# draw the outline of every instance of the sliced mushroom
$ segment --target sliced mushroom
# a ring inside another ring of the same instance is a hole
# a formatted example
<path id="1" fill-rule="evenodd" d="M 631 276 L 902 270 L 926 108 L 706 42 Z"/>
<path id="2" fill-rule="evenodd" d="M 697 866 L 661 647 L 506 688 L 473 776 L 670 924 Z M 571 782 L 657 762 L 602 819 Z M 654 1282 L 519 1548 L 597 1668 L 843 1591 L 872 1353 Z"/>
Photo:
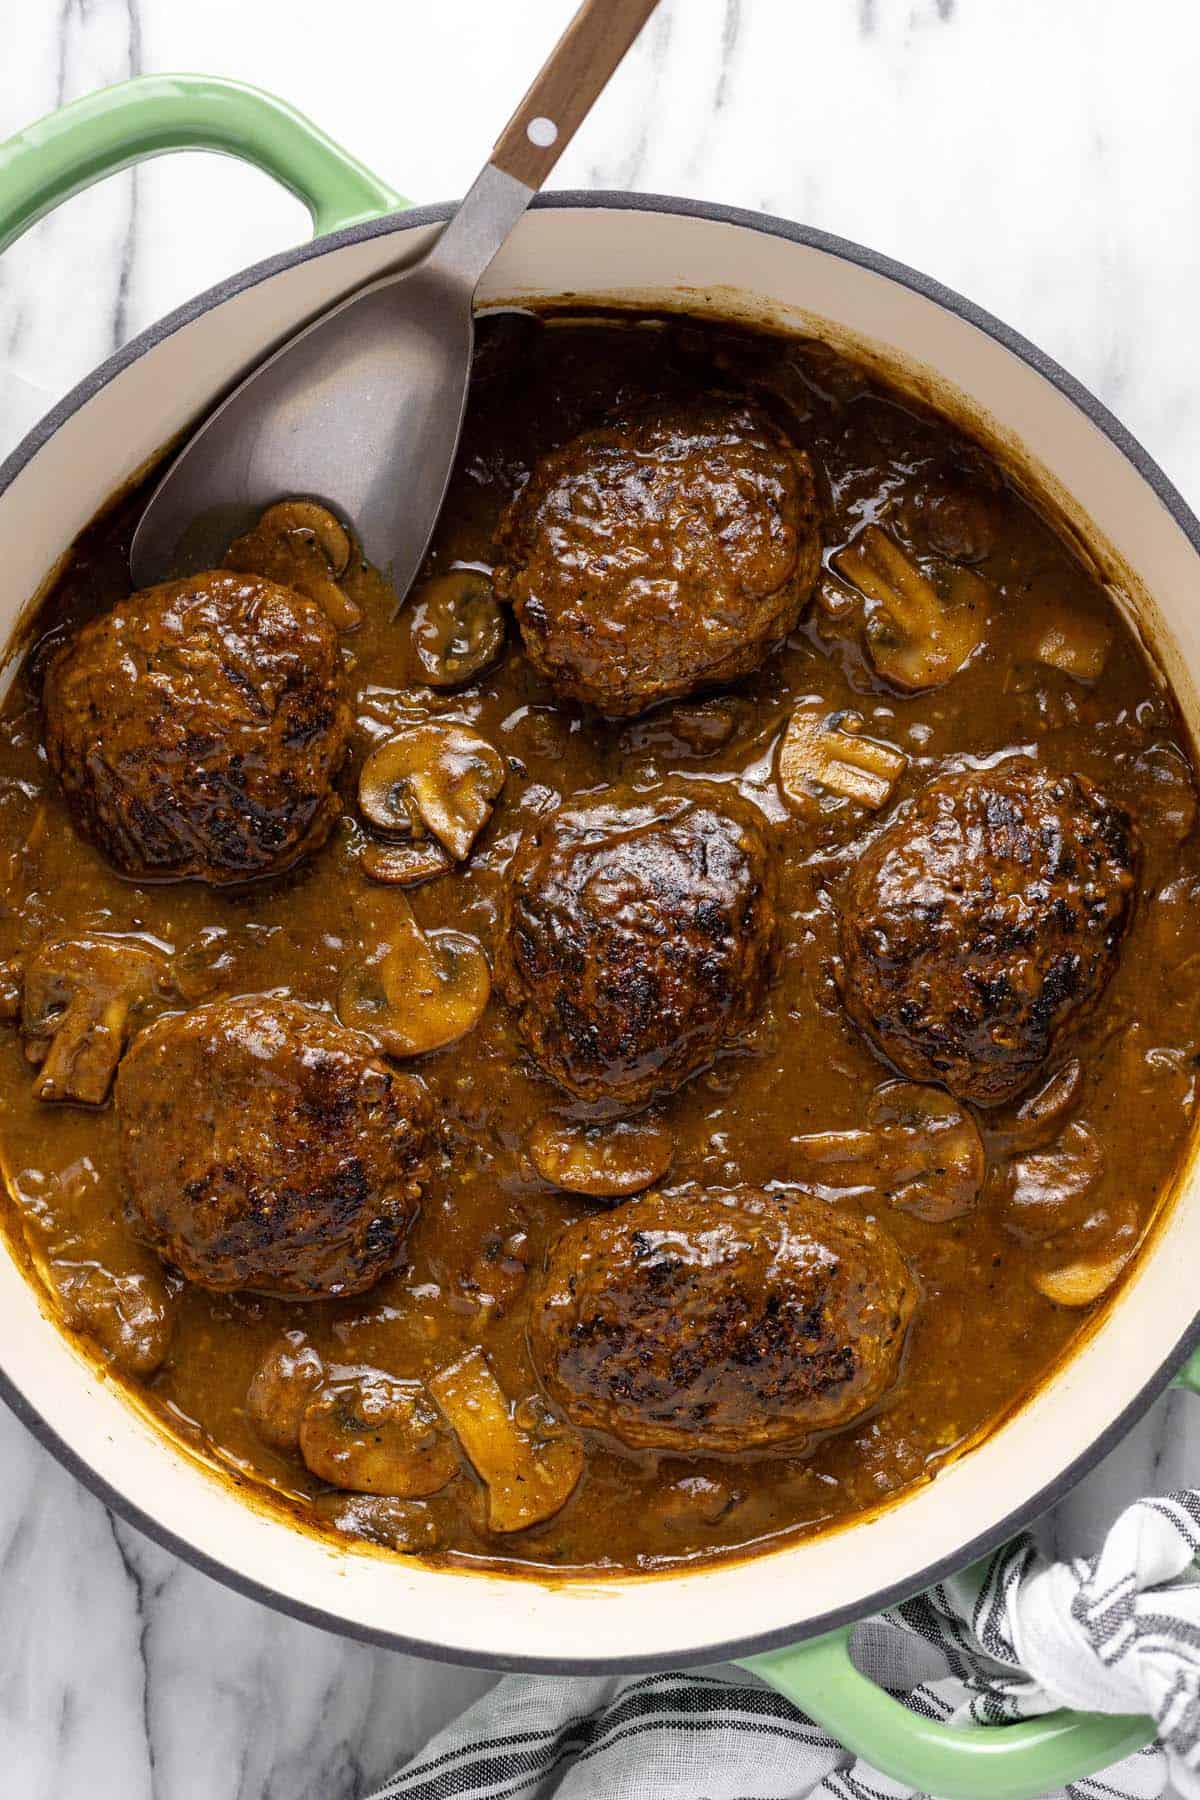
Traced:
<path id="1" fill-rule="evenodd" d="M 987 627 L 989 590 L 986 582 L 969 568 L 950 568 L 945 575 L 945 599 L 887 532 L 872 524 L 833 559 L 833 568 L 865 597 L 868 603 L 864 629 L 866 647 L 876 671 L 894 686 L 911 693 L 937 687 L 951 680 L 982 642 Z"/>
<path id="2" fill-rule="evenodd" d="M 487 741 L 465 727 L 451 722 L 432 722 L 410 728 L 378 747 L 366 760 L 359 779 L 359 806 L 366 819 L 380 830 L 399 837 L 432 835 L 456 860 L 464 860 L 488 819 L 506 778 L 505 761 Z"/>
<path id="3" fill-rule="evenodd" d="M 1078 611 L 1062 609 L 1039 623 L 1034 652 L 1036 659 L 1042 663 L 1056 668 L 1074 680 L 1086 685 L 1094 684 L 1103 672 L 1113 637 L 1112 627 L 1105 621 Z"/>
<path id="4" fill-rule="evenodd" d="M 447 873 L 452 863 L 439 844 L 430 840 L 418 840 L 411 842 L 366 843 L 360 852 L 359 863 L 363 871 L 369 878 L 382 884 L 403 887 L 414 887 Z"/>
<path id="5" fill-rule="evenodd" d="M 301 1331 L 292 1330 L 267 1352 L 254 1374 L 247 1389 L 246 1413 L 257 1435 L 264 1443 L 282 1453 L 296 1453 L 299 1448 L 301 1424 L 308 1406 L 325 1382 L 325 1365 L 316 1349 L 305 1341 Z"/>
<path id="6" fill-rule="evenodd" d="M 456 568 L 423 584 L 411 604 L 413 648 L 425 681 L 437 688 L 460 686 L 484 672 L 500 656 L 506 637 L 506 619 L 495 598 L 490 577 L 477 570 Z"/>
<path id="7" fill-rule="evenodd" d="M 458 1458 L 422 1385 L 373 1369 L 361 1369 L 335 1379 L 307 1404 L 299 1429 L 299 1446 L 304 1462 L 313 1474 L 337 1488 L 363 1493 L 410 1498 L 433 1494 L 445 1486 L 459 1470 Z"/>
<path id="8" fill-rule="evenodd" d="M 696 757 L 710 755 L 728 744 L 737 727 L 737 713 L 733 703 L 725 698 L 676 704 L 669 717 L 670 729 Z"/>
<path id="9" fill-rule="evenodd" d="M 103 1102 L 139 1011 L 155 994 L 166 975 L 166 958 L 158 951 L 132 939 L 97 935 L 73 940 L 49 940 L 40 946 L 26 965 L 21 1023 L 28 1060 L 41 1065 L 33 1090 L 45 1102 L 74 1101 L 97 1106 Z"/>
<path id="10" fill-rule="evenodd" d="M 1041 1088 L 1021 1104 L 1010 1123 L 989 1122 L 991 1139 L 1010 1154 L 1042 1149 L 1051 1141 L 1080 1097 L 1083 1083 L 1083 1064 L 1077 1059 L 1071 1059 L 1051 1075 Z"/>
<path id="11" fill-rule="evenodd" d="M 387 940 L 371 957 L 348 968 L 339 986 L 338 1014 L 345 1025 L 371 1033 L 390 1055 L 400 1058 L 421 1055 L 452 1043 L 472 1029 L 482 1015 L 490 996 L 491 976 L 487 959 L 476 939 L 446 928 L 425 933 L 418 923 L 407 901 L 397 894 L 397 910 L 387 932 Z"/>
<path id="12" fill-rule="evenodd" d="M 820 705 L 804 704 L 795 709 L 781 744 L 778 761 L 778 782 L 785 799 L 801 814 L 812 818 L 822 810 L 822 801 L 831 796 L 877 811 L 887 803 L 908 761 L 904 753 L 884 742 L 862 735 L 862 718 L 856 713 L 827 714 Z"/>
<path id="13" fill-rule="evenodd" d="M 1113 1285 L 1129 1261 L 1131 1250 L 1124 1250 L 1105 1257 L 1078 1260 L 1053 1269 L 1037 1271 L 1031 1277 L 1032 1285 L 1049 1300 L 1064 1307 L 1083 1307 L 1092 1304 Z"/>
<path id="14" fill-rule="evenodd" d="M 577 1485 L 585 1461 L 580 1439 L 532 1407 L 523 1408 L 526 1423 L 518 1423 L 482 1349 L 476 1348 L 432 1378 L 430 1389 L 488 1491 L 488 1529 L 498 1533 L 518 1532 L 549 1519 L 561 1509 Z"/>
<path id="15" fill-rule="evenodd" d="M 553 1112 L 540 1119 L 531 1132 L 528 1142 L 529 1154 L 540 1176 L 557 1188 L 595 1198 L 622 1198 L 641 1192 L 663 1178 L 671 1165 L 675 1148 L 673 1135 L 663 1124 L 651 1118 L 597 1122 L 578 1120 Z"/>
<path id="16" fill-rule="evenodd" d="M 311 1502 L 312 1513 L 318 1521 L 344 1536 L 359 1539 L 405 1553 L 429 1552 L 439 1547 L 440 1535 L 434 1516 L 422 1501 L 401 1499 L 393 1496 L 334 1492 L 317 1495 Z"/>
<path id="17" fill-rule="evenodd" d="M 898 1209 L 928 1222 L 943 1222 L 964 1214 L 977 1200 L 987 1169 L 979 1130 L 971 1116 L 944 1089 L 894 1080 L 877 1089 L 867 1107 L 870 1129 L 816 1133 L 793 1140 L 803 1162 L 835 1174 L 829 1186 L 873 1188 Z"/>
<path id="18" fill-rule="evenodd" d="M 1011 1166 L 1006 1204 L 1006 1218 L 1019 1237 L 1030 1242 L 1042 1242 L 1081 1222 L 1090 1206 L 1090 1196 L 1105 1170 L 1102 1148 L 1091 1129 L 1079 1120 L 1068 1124 L 1052 1147 L 1021 1156 Z"/>
<path id="19" fill-rule="evenodd" d="M 162 1277 L 149 1271 L 113 1271 L 95 1264 L 70 1268 L 52 1261 L 51 1269 L 67 1324 L 90 1335 L 122 1372 L 142 1380 L 153 1374 L 164 1362 L 172 1339 L 177 1306 Z"/>
<path id="20" fill-rule="evenodd" d="M 349 567 L 355 547 L 349 533 L 331 511 L 312 500 L 291 499 L 267 508 L 251 531 L 232 542 L 223 561 L 228 569 L 262 576 L 292 588 L 320 605 L 338 632 L 352 632 L 362 621 L 362 610 L 339 584 Z"/>

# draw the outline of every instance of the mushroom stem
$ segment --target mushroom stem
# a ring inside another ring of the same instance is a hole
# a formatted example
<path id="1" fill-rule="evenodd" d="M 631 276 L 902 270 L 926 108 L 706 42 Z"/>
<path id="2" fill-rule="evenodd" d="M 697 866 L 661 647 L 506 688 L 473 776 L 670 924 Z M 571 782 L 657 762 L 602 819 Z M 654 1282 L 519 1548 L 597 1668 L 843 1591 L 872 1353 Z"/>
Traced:
<path id="1" fill-rule="evenodd" d="M 33 1091 L 44 1102 L 73 1101 L 97 1106 L 104 1101 L 129 1036 L 132 1010 L 150 999 L 167 967 L 162 954 L 136 941 L 97 936 L 87 938 L 46 942 L 37 949 L 25 971 L 21 1018 L 28 1059 L 41 1066 Z"/>
<path id="2" fill-rule="evenodd" d="M 778 777 L 783 796 L 798 810 L 809 815 L 820 810 L 821 794 L 830 794 L 877 811 L 887 803 L 907 762 L 905 754 L 889 744 L 861 735 L 861 720 L 855 714 L 827 715 L 820 706 L 803 705 L 795 708 L 779 752 Z"/>

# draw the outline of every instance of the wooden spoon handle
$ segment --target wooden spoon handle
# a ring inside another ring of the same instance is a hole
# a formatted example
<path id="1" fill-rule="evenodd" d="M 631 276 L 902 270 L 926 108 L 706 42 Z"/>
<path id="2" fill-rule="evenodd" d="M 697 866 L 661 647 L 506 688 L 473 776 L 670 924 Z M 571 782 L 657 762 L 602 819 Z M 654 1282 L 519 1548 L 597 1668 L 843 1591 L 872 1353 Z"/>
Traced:
<path id="1" fill-rule="evenodd" d="M 491 158 L 492 165 L 532 189 L 539 189 L 655 8 L 658 0 L 585 0 L 496 142 Z"/>

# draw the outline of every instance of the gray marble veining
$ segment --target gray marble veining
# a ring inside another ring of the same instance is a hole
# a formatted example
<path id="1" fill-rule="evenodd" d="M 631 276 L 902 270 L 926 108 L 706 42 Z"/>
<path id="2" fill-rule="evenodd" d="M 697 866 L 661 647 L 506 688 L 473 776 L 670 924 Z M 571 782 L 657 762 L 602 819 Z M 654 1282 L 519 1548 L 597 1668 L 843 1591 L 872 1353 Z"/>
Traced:
<path id="1" fill-rule="evenodd" d="M 670 191 L 786 214 L 879 248 L 956 286 L 1043 345 L 1115 409 L 1195 503 L 1200 501 L 1200 122 L 1200 20 L 1175 0 L 1007 0 L 825 0 L 669 0 L 558 168 L 557 185 Z M 354 1800 L 490 1679 L 344 1643 L 227 1592 L 114 1520 L 5 1413 L 0 1413 L 0 1794 L 31 1800 Z M 437 7 L 386 7 L 370 0 L 11 0 L 0 67 L 0 137 L 74 96 L 142 70 L 197 69 L 236 76 L 282 93 L 408 194 L 429 200 L 460 192 L 570 8 L 570 0 L 439 0 Z M 155 162 L 72 201 L 0 259 L 0 455 L 71 385 L 121 342 L 196 290 L 304 235 L 303 211 L 259 174 L 209 156 Z M 1141 1492 L 1200 1481 L 1200 1401 L 1167 1396 L 1044 1526 L 1048 1544 L 1063 1551 L 1093 1541 L 1120 1506 Z"/>

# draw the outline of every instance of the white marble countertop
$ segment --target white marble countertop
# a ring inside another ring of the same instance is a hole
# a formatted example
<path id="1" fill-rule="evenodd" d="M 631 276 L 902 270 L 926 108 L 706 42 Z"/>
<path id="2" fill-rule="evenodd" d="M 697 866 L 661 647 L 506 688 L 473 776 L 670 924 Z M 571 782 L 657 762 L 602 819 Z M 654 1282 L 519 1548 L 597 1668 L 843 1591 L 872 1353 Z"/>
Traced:
<path id="1" fill-rule="evenodd" d="M 1200 136 L 1193 97 L 1200 87 L 1200 21 L 1176 0 L 890 0 L 669 0 L 558 168 L 555 185 L 669 191 L 772 211 L 860 240 L 943 279 L 1027 333 L 1105 399 L 1200 507 Z M 232 1595 L 119 1524 L 0 1411 L 0 1791 L 16 1800 L 354 1800 L 489 1681 L 341 1642 Z M 436 200 L 461 192 L 572 6 L 568 0 L 442 0 L 427 6 L 336 0 L 20 0 L 7 19 L 0 73 L 0 138 L 74 96 L 137 72 L 196 70 L 241 78 L 280 92 L 411 197 Z M 163 160 L 69 203 L 0 261 L 0 456 L 71 383 L 135 331 L 222 275 L 302 237 L 307 223 L 298 205 L 253 171 L 208 156 Z M 1200 1480 L 1200 1403 L 1178 1396 L 1161 1401 L 1127 1443 L 1063 1505 L 1050 1528 L 1057 1544 L 1087 1541 L 1134 1494 Z"/>

